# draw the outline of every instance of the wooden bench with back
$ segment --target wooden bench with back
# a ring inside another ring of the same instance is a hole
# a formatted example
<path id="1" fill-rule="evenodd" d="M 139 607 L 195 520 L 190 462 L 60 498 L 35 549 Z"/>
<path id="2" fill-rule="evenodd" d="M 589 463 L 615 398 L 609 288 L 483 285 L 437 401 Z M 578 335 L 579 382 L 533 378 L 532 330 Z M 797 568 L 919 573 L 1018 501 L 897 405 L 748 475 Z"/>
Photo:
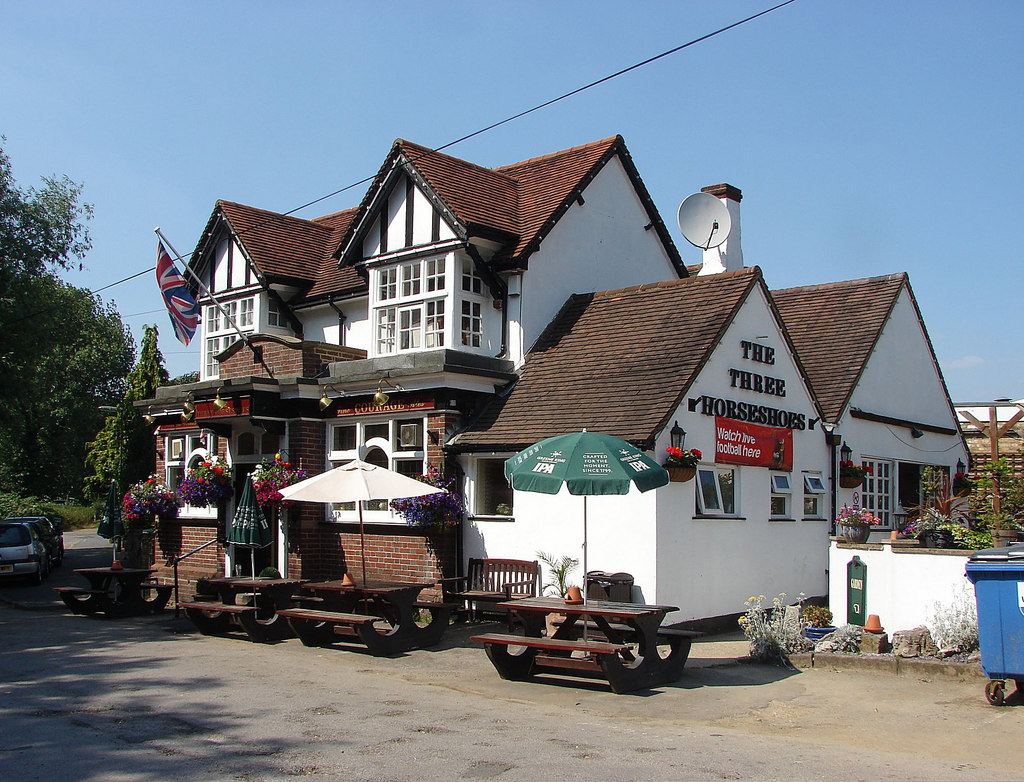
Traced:
<path id="1" fill-rule="evenodd" d="M 445 601 L 458 601 L 466 606 L 462 611 L 475 621 L 480 611 L 479 604 L 495 604 L 519 598 L 540 596 L 540 569 L 538 561 L 506 559 L 469 558 L 466 576 L 441 579 Z M 506 621 L 512 630 L 512 611 L 506 611 Z"/>

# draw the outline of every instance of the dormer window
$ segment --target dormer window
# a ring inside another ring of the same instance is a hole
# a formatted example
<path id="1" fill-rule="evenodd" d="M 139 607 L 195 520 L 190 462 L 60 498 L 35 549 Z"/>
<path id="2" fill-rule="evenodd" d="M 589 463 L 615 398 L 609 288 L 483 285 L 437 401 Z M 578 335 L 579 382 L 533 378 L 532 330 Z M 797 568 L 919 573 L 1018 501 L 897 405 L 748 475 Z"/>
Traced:
<path id="1" fill-rule="evenodd" d="M 376 294 L 374 305 L 375 349 L 377 356 L 426 348 L 445 347 L 446 274 L 444 256 L 416 260 L 374 269 L 371 273 L 377 277 L 372 289 Z"/>

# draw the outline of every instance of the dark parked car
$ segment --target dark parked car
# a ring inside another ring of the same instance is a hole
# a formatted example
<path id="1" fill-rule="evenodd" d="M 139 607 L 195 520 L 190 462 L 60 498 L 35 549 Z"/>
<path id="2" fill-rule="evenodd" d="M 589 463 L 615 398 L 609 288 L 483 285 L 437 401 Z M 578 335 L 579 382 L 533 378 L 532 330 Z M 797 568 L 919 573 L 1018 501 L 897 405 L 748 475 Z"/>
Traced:
<path id="1" fill-rule="evenodd" d="M 64 543 L 62 526 L 59 519 L 42 516 L 26 516 L 22 517 L 8 517 L 2 521 L 7 522 L 15 522 L 27 524 L 34 526 L 45 545 L 49 556 L 48 565 L 48 571 L 58 567 L 62 562 L 64 554 Z"/>
<path id="2" fill-rule="evenodd" d="M 29 577 L 38 585 L 49 575 L 49 552 L 36 524 L 5 521 L 0 522 L 0 579 L 19 577 Z"/>

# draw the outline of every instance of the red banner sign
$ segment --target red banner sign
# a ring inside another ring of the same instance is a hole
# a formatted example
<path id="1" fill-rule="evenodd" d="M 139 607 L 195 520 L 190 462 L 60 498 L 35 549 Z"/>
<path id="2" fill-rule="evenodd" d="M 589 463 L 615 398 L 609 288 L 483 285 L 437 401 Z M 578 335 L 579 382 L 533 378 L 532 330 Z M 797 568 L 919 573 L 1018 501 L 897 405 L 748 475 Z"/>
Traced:
<path id="1" fill-rule="evenodd" d="M 716 442 L 714 462 L 718 463 L 759 466 L 786 471 L 791 471 L 793 463 L 793 434 L 791 429 L 761 426 L 721 417 L 715 417 Z"/>

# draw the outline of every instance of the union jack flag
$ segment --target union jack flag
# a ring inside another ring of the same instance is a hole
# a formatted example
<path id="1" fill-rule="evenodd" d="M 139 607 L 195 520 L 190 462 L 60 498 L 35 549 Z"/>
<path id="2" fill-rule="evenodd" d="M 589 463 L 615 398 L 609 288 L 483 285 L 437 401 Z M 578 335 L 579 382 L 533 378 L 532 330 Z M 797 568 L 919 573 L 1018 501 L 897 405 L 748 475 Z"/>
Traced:
<path id="1" fill-rule="evenodd" d="M 156 268 L 156 275 L 163 299 L 168 310 L 176 338 L 186 347 L 196 332 L 199 320 L 199 306 L 188 289 L 184 279 L 175 266 L 163 243 L 159 241 Z"/>

